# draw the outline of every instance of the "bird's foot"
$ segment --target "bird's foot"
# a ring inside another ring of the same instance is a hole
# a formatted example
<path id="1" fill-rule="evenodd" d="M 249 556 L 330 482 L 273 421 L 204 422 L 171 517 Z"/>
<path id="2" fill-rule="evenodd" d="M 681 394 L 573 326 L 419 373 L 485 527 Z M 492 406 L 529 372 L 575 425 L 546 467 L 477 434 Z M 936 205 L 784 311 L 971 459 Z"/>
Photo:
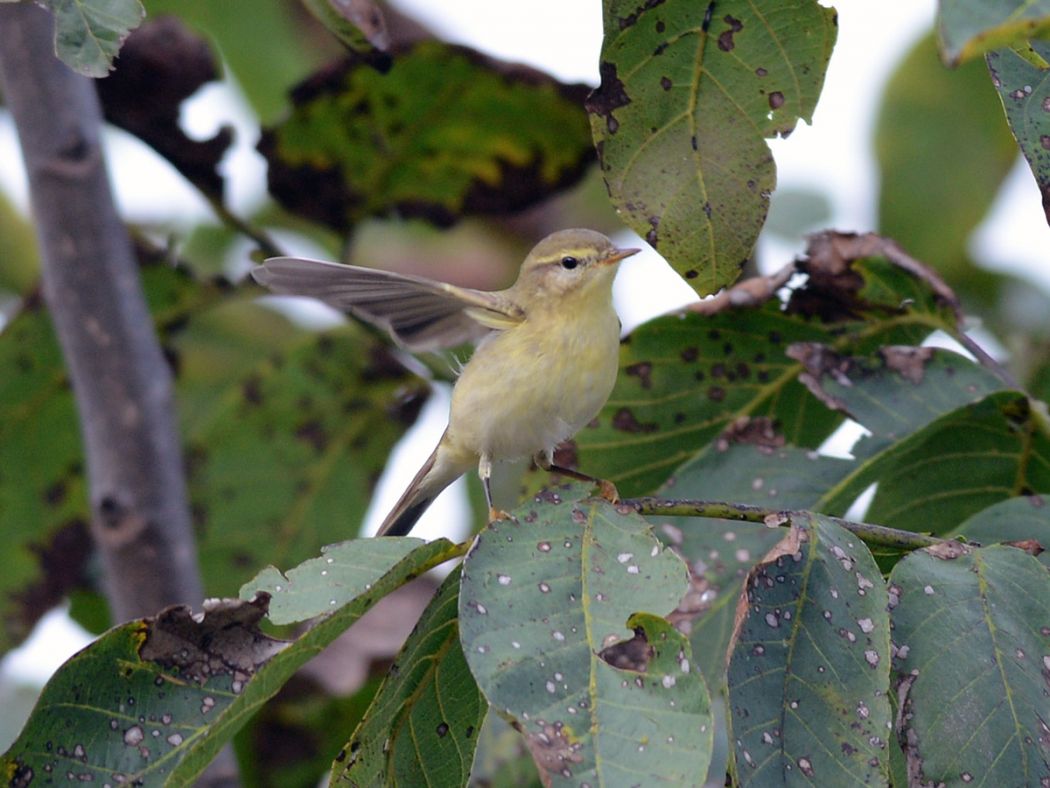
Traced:
<path id="1" fill-rule="evenodd" d="M 512 520 L 513 518 L 510 514 L 502 510 L 490 507 L 488 513 L 488 520 L 490 523 L 502 520 Z"/>
<path id="2" fill-rule="evenodd" d="M 616 487 L 612 482 L 603 479 L 598 481 L 599 493 L 602 498 L 613 504 L 619 503 L 621 499 Z"/>

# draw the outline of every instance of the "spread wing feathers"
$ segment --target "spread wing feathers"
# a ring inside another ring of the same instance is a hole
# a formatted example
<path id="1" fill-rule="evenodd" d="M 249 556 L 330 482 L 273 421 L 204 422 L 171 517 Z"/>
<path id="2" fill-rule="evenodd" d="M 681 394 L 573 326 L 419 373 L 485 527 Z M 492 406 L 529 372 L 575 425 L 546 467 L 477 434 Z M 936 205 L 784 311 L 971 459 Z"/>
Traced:
<path id="1" fill-rule="evenodd" d="M 400 345 L 414 351 L 438 350 L 477 340 L 494 329 L 504 329 L 520 323 L 524 316 L 520 308 L 502 294 L 463 288 L 422 278 L 380 270 L 301 258 L 278 257 L 269 259 L 251 272 L 255 280 L 276 293 L 311 296 L 387 330 Z"/>

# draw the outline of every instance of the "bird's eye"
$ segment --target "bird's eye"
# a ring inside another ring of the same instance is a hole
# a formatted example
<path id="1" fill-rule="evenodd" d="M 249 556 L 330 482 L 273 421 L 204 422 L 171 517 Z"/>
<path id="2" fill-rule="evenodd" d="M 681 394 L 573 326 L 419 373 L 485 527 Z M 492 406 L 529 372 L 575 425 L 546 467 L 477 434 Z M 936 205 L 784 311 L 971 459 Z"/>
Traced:
<path id="1" fill-rule="evenodd" d="M 561 259 L 561 264 L 563 268 L 570 270 L 574 269 L 578 266 L 578 262 L 577 258 L 570 256 L 566 256 Z"/>

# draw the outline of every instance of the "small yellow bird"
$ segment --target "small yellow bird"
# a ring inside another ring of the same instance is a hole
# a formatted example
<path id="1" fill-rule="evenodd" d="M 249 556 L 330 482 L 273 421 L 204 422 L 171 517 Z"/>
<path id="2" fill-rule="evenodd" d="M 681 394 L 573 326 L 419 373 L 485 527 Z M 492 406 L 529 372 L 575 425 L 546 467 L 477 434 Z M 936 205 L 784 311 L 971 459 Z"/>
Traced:
<path id="1" fill-rule="evenodd" d="M 492 292 L 463 288 L 419 277 L 321 261 L 286 257 L 271 258 L 251 272 L 256 281 L 277 293 L 312 296 L 387 330 L 400 345 L 412 351 L 435 350 L 479 340 L 476 351 L 462 370 L 452 392 L 449 423 L 438 444 L 382 524 L 377 535 L 406 535 L 440 492 L 475 465 L 483 484 L 491 520 L 506 516 L 493 507 L 490 486 L 492 462 L 533 456 L 541 468 L 600 485 L 603 497 L 618 499 L 613 484 L 553 464 L 553 450 L 594 418 L 610 396 L 618 369 L 619 321 L 612 306 L 612 284 L 619 261 L 641 250 L 617 248 L 606 236 L 588 229 L 558 231 L 539 242 L 526 257 L 516 281 L 509 289 Z"/>

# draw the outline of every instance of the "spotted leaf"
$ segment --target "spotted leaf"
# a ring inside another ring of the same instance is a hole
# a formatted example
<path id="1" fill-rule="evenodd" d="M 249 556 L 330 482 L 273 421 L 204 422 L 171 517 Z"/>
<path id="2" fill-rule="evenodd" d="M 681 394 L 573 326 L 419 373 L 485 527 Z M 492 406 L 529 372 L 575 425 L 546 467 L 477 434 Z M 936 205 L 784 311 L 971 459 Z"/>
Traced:
<path id="1" fill-rule="evenodd" d="M 622 343 L 618 383 L 597 419 L 577 435 L 573 446 L 561 459 L 560 465 L 575 463 L 584 472 L 614 481 L 625 495 L 652 493 L 684 462 L 714 448 L 720 435 L 730 443 L 747 443 L 764 450 L 790 444 L 817 449 L 845 417 L 813 395 L 799 378 L 806 368 L 789 350 L 798 343 L 824 343 L 839 353 L 869 354 L 884 345 L 918 344 L 936 328 L 957 332 L 957 304 L 951 291 L 932 273 L 879 237 L 826 234 L 812 239 L 808 257 L 799 263 L 809 280 L 793 289 L 786 306 L 775 300 L 756 308 L 662 317 L 640 326 Z"/>
<path id="2" fill-rule="evenodd" d="M 791 531 L 749 575 L 738 613 L 738 628 L 728 669 L 730 738 L 734 747 L 735 772 L 739 785 L 781 784 L 797 775 L 800 783 L 822 785 L 886 783 L 888 774 L 890 707 L 889 698 L 890 634 L 886 588 L 874 559 L 857 537 L 816 515 L 793 523 Z"/>
<path id="3" fill-rule="evenodd" d="M 71 780 L 157 785 L 189 785 L 233 734 L 303 665 L 352 624 L 381 597 L 449 557 L 449 544 L 441 541 L 418 546 L 399 560 L 388 560 L 371 590 L 347 599 L 294 641 L 275 640 L 260 631 L 257 624 L 266 611 L 268 594 L 251 601 L 219 600 L 207 604 L 202 615 L 183 607 L 172 607 L 155 617 L 115 627 L 69 660 L 49 681 L 21 735 L 0 760 L 0 771 L 13 785 L 27 785 L 52 775 Z"/>
<path id="4" fill-rule="evenodd" d="M 889 526 L 943 532 L 993 502 L 1019 494 L 1018 482 L 1037 485 L 1047 475 L 1044 466 L 1045 441 L 1038 437 L 1026 400 L 1016 392 L 1003 391 L 1005 385 L 991 373 L 955 353 L 928 348 L 888 347 L 873 358 L 840 356 L 823 346 L 796 346 L 792 354 L 803 363 L 807 383 L 825 405 L 850 416 L 871 433 L 850 446 L 851 458 L 833 458 L 783 442 L 749 443 L 746 432 L 728 433 L 679 470 L 664 491 L 673 497 L 716 498 L 786 509 L 806 509 L 841 515 L 871 483 L 880 483 L 867 519 Z M 968 433 L 966 451 L 958 451 L 958 435 Z M 1036 450 L 1027 454 L 1025 444 Z"/>
<path id="5" fill-rule="evenodd" d="M 674 610 L 685 591 L 686 572 L 682 562 L 655 539 L 644 520 L 602 501 L 577 500 L 578 486 L 569 492 L 548 493 L 514 511 L 515 520 L 497 521 L 480 534 L 465 563 L 460 596 L 461 638 L 469 666 L 487 700 L 520 726 L 545 781 L 552 785 L 620 783 L 627 772 L 644 781 L 692 782 L 705 773 L 712 743 L 707 691 L 690 657 L 687 639 L 651 616 L 631 619 L 635 613 L 667 614 Z"/>
<path id="6" fill-rule="evenodd" d="M 1014 49 L 1003 49 L 988 54 L 987 62 L 1004 107 L 1011 130 L 1031 168 L 1041 195 L 1045 214 L 1050 224 L 1050 41 L 1034 41 Z M 1050 3 L 1044 11 L 1044 20 L 1050 32 Z"/>
<path id="7" fill-rule="evenodd" d="M 600 61 L 601 85 L 587 101 L 595 143 L 611 198 L 626 221 L 653 246 L 702 294 L 731 283 L 749 257 L 766 216 L 776 170 L 765 138 L 789 134 L 799 118 L 808 119 L 813 112 L 835 36 L 835 12 L 810 0 L 793 0 L 759 7 L 743 0 L 704 3 L 691 0 L 642 3 L 631 0 L 607 0 L 604 4 L 605 34 Z"/>
<path id="8" fill-rule="evenodd" d="M 458 567 L 448 576 L 415 627 L 362 720 L 333 765 L 331 784 L 361 785 L 400 784 L 407 785 L 467 785 L 478 736 L 488 708 L 466 664 L 459 638 L 457 615 L 460 574 Z"/>
<path id="9" fill-rule="evenodd" d="M 1047 691 L 1047 676 L 1050 669 L 1050 577 L 1042 563 L 1020 550 L 1002 545 L 975 549 L 958 546 L 951 550 L 916 551 L 894 567 L 889 588 L 894 647 L 893 672 L 899 706 L 897 734 L 905 753 L 910 784 L 1038 785 L 1050 778 L 1050 695 Z"/>
<path id="10" fill-rule="evenodd" d="M 496 214 L 521 209 L 578 180 L 593 157 L 583 105 L 585 87 L 564 84 L 531 69 L 499 63 L 467 49 L 427 40 L 394 54 L 390 71 L 381 75 L 358 56 L 315 76 L 294 90 L 290 117 L 263 133 L 259 148 L 269 163 L 269 190 L 288 210 L 344 231 L 368 216 L 392 214 L 421 217 L 440 225 L 450 224 L 467 214 Z"/>
<path id="11" fill-rule="evenodd" d="M 956 528 L 946 533 L 947 537 L 961 537 L 984 546 L 996 543 L 1009 542 L 1027 543 L 1033 540 L 1042 548 L 1037 557 L 1044 565 L 1050 566 L 1050 508 L 1044 495 L 1024 495 L 1001 501 L 969 517 Z"/>

